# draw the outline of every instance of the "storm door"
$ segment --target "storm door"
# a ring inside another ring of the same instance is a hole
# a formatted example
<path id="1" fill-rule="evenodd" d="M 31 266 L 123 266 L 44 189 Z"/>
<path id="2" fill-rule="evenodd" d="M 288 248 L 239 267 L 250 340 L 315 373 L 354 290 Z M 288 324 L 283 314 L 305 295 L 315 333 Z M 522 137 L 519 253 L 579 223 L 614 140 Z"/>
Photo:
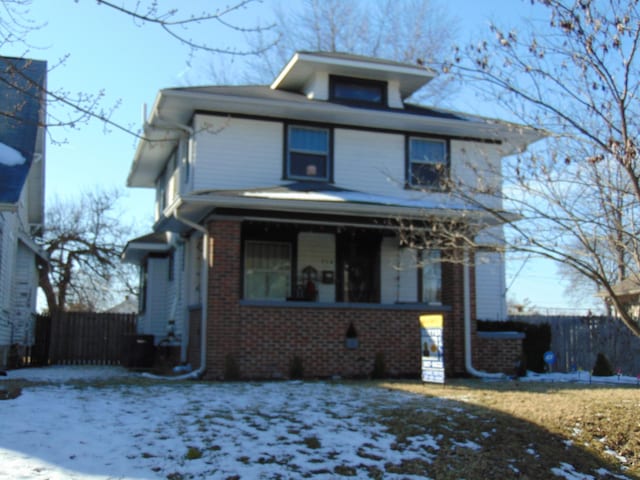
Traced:
<path id="1" fill-rule="evenodd" d="M 342 302 L 365 303 L 380 303 L 380 253 L 381 237 L 376 231 L 350 230 L 339 234 L 337 240 L 337 282 L 337 301 Z"/>

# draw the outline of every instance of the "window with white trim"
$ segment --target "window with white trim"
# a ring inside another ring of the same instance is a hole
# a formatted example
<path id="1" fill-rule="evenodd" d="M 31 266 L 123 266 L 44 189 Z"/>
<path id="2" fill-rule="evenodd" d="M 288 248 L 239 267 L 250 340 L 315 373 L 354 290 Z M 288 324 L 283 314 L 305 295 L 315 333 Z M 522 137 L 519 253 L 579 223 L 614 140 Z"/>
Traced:
<path id="1" fill-rule="evenodd" d="M 447 171 L 447 144 L 446 140 L 417 137 L 409 137 L 408 142 L 408 163 L 407 182 L 411 187 L 415 187 L 431 189 L 438 189 L 442 187 L 446 179 Z"/>
<path id="2" fill-rule="evenodd" d="M 290 179 L 316 180 L 321 181 L 329 181 L 331 176 L 330 167 L 330 134 L 329 129 L 294 125 L 288 127 L 287 136 L 286 171 L 286 177 Z"/>
<path id="3" fill-rule="evenodd" d="M 291 244 L 282 242 L 256 241 L 246 241 L 244 256 L 244 298 L 252 300 L 284 300 L 291 295 Z"/>

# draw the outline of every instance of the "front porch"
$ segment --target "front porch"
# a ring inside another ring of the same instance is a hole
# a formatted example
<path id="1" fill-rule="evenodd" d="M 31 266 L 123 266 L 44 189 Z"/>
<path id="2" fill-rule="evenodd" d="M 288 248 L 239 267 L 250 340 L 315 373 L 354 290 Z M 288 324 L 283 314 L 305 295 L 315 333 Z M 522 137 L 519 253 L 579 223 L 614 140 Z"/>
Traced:
<path id="1" fill-rule="evenodd" d="M 237 218 L 215 218 L 208 224 L 209 252 L 206 339 L 206 377 L 212 379 L 290 378 L 302 370 L 304 377 L 370 377 L 382 361 L 385 375 L 418 378 L 420 373 L 420 314 L 441 313 L 445 319 L 445 360 L 448 376 L 464 375 L 463 269 L 461 264 L 441 261 L 437 270 L 439 280 L 425 284 L 422 266 L 405 264 L 405 270 L 389 273 L 384 264 L 390 253 L 384 249 L 393 243 L 394 249 L 403 249 L 391 234 L 376 229 L 320 227 L 297 224 L 282 225 L 250 221 Z M 274 242 L 290 247 L 270 251 L 262 245 L 263 258 L 274 254 L 279 260 L 270 264 L 248 256 L 247 245 L 252 242 Z M 352 282 L 354 264 L 369 268 L 365 283 Z M 304 296 L 309 279 L 314 283 L 314 295 Z M 315 277 L 305 277 L 307 266 L 318 272 Z M 362 249 L 344 239 L 364 240 Z M 196 328 L 197 315 L 192 314 L 192 328 Z M 262 271 L 248 271 L 259 266 Z"/>

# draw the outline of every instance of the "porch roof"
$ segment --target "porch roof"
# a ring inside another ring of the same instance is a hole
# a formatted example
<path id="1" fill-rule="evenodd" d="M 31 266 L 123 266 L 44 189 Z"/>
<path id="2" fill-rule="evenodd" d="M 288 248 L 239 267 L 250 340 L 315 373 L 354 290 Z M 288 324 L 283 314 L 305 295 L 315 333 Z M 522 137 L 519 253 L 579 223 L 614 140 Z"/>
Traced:
<path id="1" fill-rule="evenodd" d="M 167 232 L 158 232 L 145 235 L 128 241 L 121 255 L 122 261 L 126 263 L 140 264 L 144 257 L 151 253 L 163 253 L 168 252 L 171 248 Z"/>
<path id="2" fill-rule="evenodd" d="M 413 198 L 406 198 L 366 193 L 320 182 L 294 182 L 270 187 L 238 190 L 222 190 L 202 191 L 181 197 L 164 211 L 165 219 L 159 227 L 173 231 L 182 231 L 188 228 L 179 218 L 202 224 L 207 216 L 219 209 L 239 209 L 252 211 L 263 215 L 268 212 L 272 212 L 274 217 L 280 214 L 317 215 L 329 215 L 337 219 L 349 217 L 362 219 L 363 224 L 375 219 L 402 220 L 457 219 L 475 226 L 479 229 L 515 220 L 515 215 L 501 211 L 490 212 L 483 208 L 452 197 L 446 193 L 432 194 L 417 193 Z"/>

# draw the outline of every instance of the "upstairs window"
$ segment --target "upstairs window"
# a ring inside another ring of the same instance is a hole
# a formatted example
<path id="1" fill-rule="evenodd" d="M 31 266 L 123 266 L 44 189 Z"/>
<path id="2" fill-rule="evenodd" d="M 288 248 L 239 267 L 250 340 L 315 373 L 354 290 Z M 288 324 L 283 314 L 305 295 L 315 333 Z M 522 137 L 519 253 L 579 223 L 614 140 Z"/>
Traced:
<path id="1" fill-rule="evenodd" d="M 330 177 L 330 152 L 329 143 L 330 133 L 328 129 L 324 128 L 307 127 L 299 126 L 289 126 L 288 131 L 286 177 L 292 179 L 298 179 L 324 181 L 329 181 Z"/>
<path id="2" fill-rule="evenodd" d="M 361 104 L 382 105 L 386 105 L 387 101 L 387 86 L 386 82 L 382 82 L 356 78 L 330 76 L 330 97 L 331 101 Z"/>
<path id="3" fill-rule="evenodd" d="M 447 144 L 446 140 L 411 137 L 408 140 L 408 167 L 407 177 L 408 185 L 412 187 L 431 189 L 441 189 L 447 178 Z"/>

